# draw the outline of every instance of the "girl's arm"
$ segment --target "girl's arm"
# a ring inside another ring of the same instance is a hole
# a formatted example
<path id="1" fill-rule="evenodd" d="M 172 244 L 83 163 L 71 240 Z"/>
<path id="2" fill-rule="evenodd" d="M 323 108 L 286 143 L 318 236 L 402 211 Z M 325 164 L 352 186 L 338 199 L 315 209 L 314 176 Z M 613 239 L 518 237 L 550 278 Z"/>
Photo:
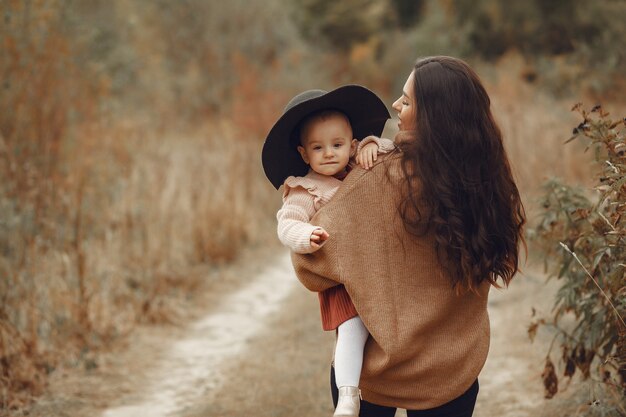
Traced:
<path id="1" fill-rule="evenodd" d="M 357 151 L 356 161 L 362 168 L 367 169 L 371 168 L 376 160 L 378 155 L 388 153 L 395 149 L 395 145 L 393 141 L 385 138 L 379 138 L 375 136 L 368 136 L 361 141 L 358 146 Z"/>
<path id="2" fill-rule="evenodd" d="M 280 241 L 294 252 L 300 254 L 306 254 L 314 252 L 320 248 L 325 242 L 328 235 L 320 226 L 311 225 L 309 222 L 311 218 L 315 213 L 313 196 L 308 191 L 301 187 L 295 187 L 288 190 L 284 198 L 284 202 L 282 207 L 277 214 L 278 226 L 277 231 Z"/>
<path id="3" fill-rule="evenodd" d="M 389 139 L 370 135 L 363 139 L 359 144 L 357 148 L 357 152 L 360 152 L 364 146 L 370 143 L 376 143 L 378 147 L 378 154 L 383 154 L 388 153 L 395 149 L 395 145 L 393 141 Z"/>
<path id="4" fill-rule="evenodd" d="M 292 251 L 291 258 L 296 274 L 301 283 L 310 291 L 320 292 L 326 290 L 339 284 L 340 275 L 340 271 L 337 253 L 337 237 L 333 230 L 333 221 L 326 216 L 324 210 L 320 210 L 316 215 L 313 221 L 317 224 L 323 225 L 324 229 L 329 230 L 333 237 L 329 239 L 321 250 L 308 254 L 298 254 Z"/>

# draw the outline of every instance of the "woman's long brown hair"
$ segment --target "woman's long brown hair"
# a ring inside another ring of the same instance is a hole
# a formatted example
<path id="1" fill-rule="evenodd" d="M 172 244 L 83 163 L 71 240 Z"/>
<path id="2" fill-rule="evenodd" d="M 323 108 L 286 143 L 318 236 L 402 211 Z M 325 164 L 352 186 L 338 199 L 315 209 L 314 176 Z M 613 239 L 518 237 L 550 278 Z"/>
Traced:
<path id="1" fill-rule="evenodd" d="M 525 213 L 503 144 L 502 135 L 490 111 L 490 100 L 476 73 L 464 62 L 455 58 L 438 56 L 417 60 L 413 71 L 417 129 L 414 140 L 399 142 L 403 152 L 402 167 L 406 181 L 407 192 L 399 208 L 407 231 L 419 235 L 431 231 L 435 234 L 440 261 L 449 271 L 455 287 L 476 290 L 478 285 L 486 281 L 498 287 L 499 277 L 507 286 L 517 270 L 520 244 L 525 245 L 523 234 Z"/>

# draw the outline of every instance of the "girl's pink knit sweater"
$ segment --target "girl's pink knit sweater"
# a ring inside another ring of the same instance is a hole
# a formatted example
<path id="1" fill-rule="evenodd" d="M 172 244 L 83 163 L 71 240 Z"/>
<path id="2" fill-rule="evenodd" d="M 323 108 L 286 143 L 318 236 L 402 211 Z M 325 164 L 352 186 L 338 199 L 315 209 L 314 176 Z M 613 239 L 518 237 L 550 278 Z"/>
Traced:
<path id="1" fill-rule="evenodd" d="M 310 225 L 310 220 L 319 209 L 329 202 L 340 186 L 342 181 L 334 177 L 319 174 L 311 170 L 305 177 L 288 177 L 284 184 L 283 199 L 283 207 L 277 212 L 278 228 L 278 236 L 281 242 L 295 253 L 302 254 L 312 253 L 316 250 L 310 246 L 310 239 L 312 232 L 321 227 Z M 394 141 L 369 135 L 360 142 L 357 150 L 361 149 L 366 143 L 376 142 L 378 146 L 378 154 L 385 154 L 395 149 Z"/>
<path id="2" fill-rule="evenodd" d="M 316 250 L 310 245 L 310 238 L 313 231 L 320 228 L 309 223 L 314 214 L 331 199 L 343 181 L 334 177 L 322 175 L 311 170 L 305 177 L 288 177 L 284 184 L 283 199 L 283 207 L 277 212 L 278 228 L 278 237 L 282 243 L 296 253 L 302 254 L 311 253 Z"/>

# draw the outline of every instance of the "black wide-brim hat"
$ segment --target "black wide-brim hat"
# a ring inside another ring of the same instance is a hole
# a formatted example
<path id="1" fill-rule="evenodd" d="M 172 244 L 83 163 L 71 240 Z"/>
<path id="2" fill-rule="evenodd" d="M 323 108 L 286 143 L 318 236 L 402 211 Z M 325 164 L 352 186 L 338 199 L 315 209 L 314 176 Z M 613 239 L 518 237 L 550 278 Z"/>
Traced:
<path id="1" fill-rule="evenodd" d="M 285 108 L 283 114 L 273 126 L 266 138 L 262 152 L 262 164 L 267 177 L 277 190 L 289 176 L 305 176 L 310 168 L 302 159 L 297 149 L 300 142 L 298 128 L 303 119 L 315 112 L 323 110 L 337 110 L 345 114 L 349 119 L 352 129 L 354 138 L 361 140 L 370 135 L 380 136 L 390 115 L 383 101 L 374 93 L 365 87 L 357 85 L 345 85 L 329 92 L 322 90 L 308 90 L 292 98 Z"/>

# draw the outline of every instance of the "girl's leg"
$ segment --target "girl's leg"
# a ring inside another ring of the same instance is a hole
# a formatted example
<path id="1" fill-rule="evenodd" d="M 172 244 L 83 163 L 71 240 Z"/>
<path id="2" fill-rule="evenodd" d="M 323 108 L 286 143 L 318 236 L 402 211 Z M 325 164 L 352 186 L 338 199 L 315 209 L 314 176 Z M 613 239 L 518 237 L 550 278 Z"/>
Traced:
<path id="1" fill-rule="evenodd" d="M 370 403 L 366 401 L 361 400 L 360 410 L 359 417 L 394 417 L 396 412 L 395 408 L 381 406 Z M 336 407 L 338 402 L 338 390 L 337 385 L 335 379 L 335 369 L 331 367 L 330 379 L 331 393 L 334 407 Z"/>
<path id="2" fill-rule="evenodd" d="M 339 326 L 336 346 L 335 351 L 335 367 L 337 387 L 348 386 L 358 387 L 362 367 L 364 347 L 369 334 L 361 319 L 357 316 L 346 321 Z"/>

